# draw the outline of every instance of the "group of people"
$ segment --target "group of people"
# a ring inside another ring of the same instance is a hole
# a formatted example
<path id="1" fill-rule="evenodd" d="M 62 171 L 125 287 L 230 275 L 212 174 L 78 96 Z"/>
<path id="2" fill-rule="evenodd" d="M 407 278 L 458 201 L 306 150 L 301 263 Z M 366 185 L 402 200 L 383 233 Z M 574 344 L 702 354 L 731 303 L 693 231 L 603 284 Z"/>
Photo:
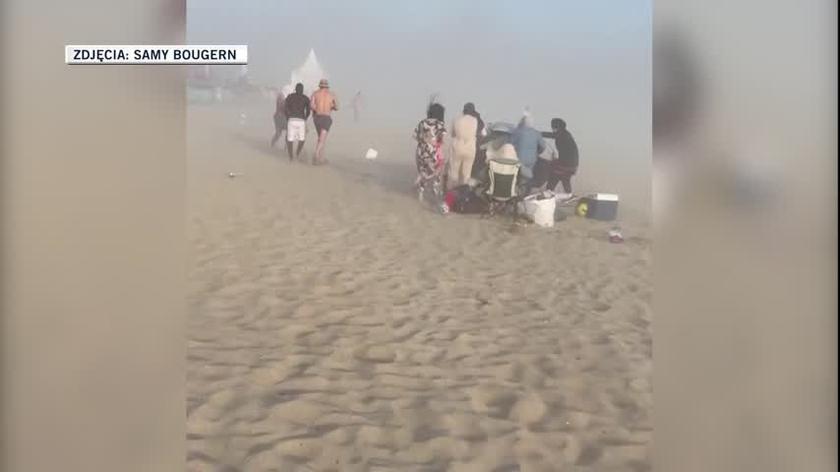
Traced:
<path id="1" fill-rule="evenodd" d="M 426 118 L 419 122 L 413 133 L 417 144 L 415 159 L 418 173 L 415 183 L 422 192 L 431 183 L 438 191 L 461 186 L 485 179 L 488 150 L 493 158 L 516 159 L 520 164 L 520 176 L 528 192 L 545 186 L 552 190 L 561 182 L 565 193 L 572 193 L 571 177 L 577 173 L 579 158 L 578 147 L 564 120 L 557 118 L 551 119 L 551 132 L 540 132 L 535 128 L 530 115 L 526 113 L 515 128 L 508 133 L 490 131 L 473 103 L 466 103 L 448 132 L 445 120 L 445 106 L 433 101 L 427 108 Z M 287 152 L 291 162 L 301 155 L 306 139 L 306 122 L 311 116 L 317 135 L 313 165 L 327 164 L 324 152 L 327 137 L 332 125 L 332 112 L 338 110 L 338 102 L 326 79 L 321 79 L 317 89 L 310 98 L 305 95 L 303 83 L 297 83 L 293 93 L 278 92 L 274 116 L 275 132 L 270 144 L 273 148 L 282 135 L 286 134 Z M 548 154 L 544 138 L 553 139 L 556 152 Z M 451 135 L 451 151 L 445 152 L 445 141 Z"/>
<path id="2" fill-rule="evenodd" d="M 453 188 L 484 179 L 489 150 L 492 158 L 517 159 L 520 164 L 520 177 L 529 192 L 546 186 L 552 190 L 561 182 L 565 193 L 572 193 L 571 177 L 577 173 L 579 158 L 578 147 L 564 120 L 557 118 L 551 119 L 551 132 L 540 132 L 535 128 L 530 115 L 526 114 L 509 134 L 489 131 L 473 103 L 465 104 L 461 114 L 452 122 L 451 133 L 447 132 L 444 106 L 433 101 L 428 107 L 426 117 L 418 123 L 414 131 L 414 137 L 417 142 L 416 157 L 418 176 L 415 182 L 421 193 L 430 184 L 440 188 Z M 444 150 L 446 138 L 451 134 L 451 151 L 447 161 Z M 556 153 L 548 153 L 544 138 L 553 139 Z"/>
<path id="3" fill-rule="evenodd" d="M 278 93 L 274 117 L 275 133 L 271 140 L 271 148 L 275 145 L 285 131 L 289 160 L 292 161 L 301 155 L 306 139 L 306 122 L 311 114 L 317 137 L 315 152 L 312 161 L 313 165 L 322 165 L 328 162 L 324 156 L 324 150 L 327 137 L 332 125 L 332 112 L 338 110 L 338 101 L 330 89 L 329 82 L 325 79 L 321 79 L 317 90 L 308 98 L 304 93 L 304 87 L 302 83 L 297 83 L 293 93 L 287 94 L 283 92 Z M 297 149 L 295 154 L 293 147 L 297 141 Z"/>
<path id="4" fill-rule="evenodd" d="M 444 150 L 445 137 L 449 134 L 446 129 L 444 106 L 438 103 L 431 103 L 428 108 L 426 118 L 420 121 L 414 131 L 414 137 L 417 142 L 416 161 L 418 176 L 415 184 L 421 187 L 430 182 L 436 183 L 448 178 L 447 186 L 456 186 L 467 183 L 471 177 L 477 160 L 481 161 L 483 153 L 479 143 L 487 134 L 486 126 L 472 103 L 465 104 L 462 115 L 452 124 L 452 151 L 447 168 Z"/>

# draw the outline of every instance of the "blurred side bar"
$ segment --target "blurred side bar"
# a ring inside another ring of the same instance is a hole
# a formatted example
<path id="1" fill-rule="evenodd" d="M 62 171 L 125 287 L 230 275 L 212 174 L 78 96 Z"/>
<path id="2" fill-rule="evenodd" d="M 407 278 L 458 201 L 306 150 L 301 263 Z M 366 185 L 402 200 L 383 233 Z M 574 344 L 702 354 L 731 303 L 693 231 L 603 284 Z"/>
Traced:
<path id="1" fill-rule="evenodd" d="M 17 471 L 54 470 L 79 471 L 184 470 L 184 238 L 185 122 L 183 71 L 180 67 L 67 67 L 63 60 L 66 43 L 183 44 L 185 2 L 155 0 L 148 2 L 83 0 L 76 2 L 34 2 L 11 0 L 2 5 L 2 112 L 3 116 L 2 209 L 2 369 L 3 455 L 0 470 Z"/>
<path id="2" fill-rule="evenodd" d="M 656 213 L 654 360 L 655 471 L 829 471 L 837 468 L 837 108 L 837 3 L 823 0 L 762 2 L 658 0 L 654 6 L 654 205 Z"/>

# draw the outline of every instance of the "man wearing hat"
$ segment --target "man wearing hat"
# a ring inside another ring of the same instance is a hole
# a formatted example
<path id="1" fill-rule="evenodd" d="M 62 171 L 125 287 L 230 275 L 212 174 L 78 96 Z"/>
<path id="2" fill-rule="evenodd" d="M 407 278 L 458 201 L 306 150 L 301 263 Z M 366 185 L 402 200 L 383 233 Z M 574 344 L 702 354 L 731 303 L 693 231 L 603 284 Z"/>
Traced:
<path id="1" fill-rule="evenodd" d="M 327 136 L 332 124 L 331 112 L 339 109 L 337 101 L 334 94 L 330 91 L 327 79 L 321 79 L 319 83 L 319 89 L 311 96 L 311 107 L 313 111 L 313 120 L 318 137 L 313 164 L 318 165 L 328 162 L 323 157 L 323 152 Z"/>

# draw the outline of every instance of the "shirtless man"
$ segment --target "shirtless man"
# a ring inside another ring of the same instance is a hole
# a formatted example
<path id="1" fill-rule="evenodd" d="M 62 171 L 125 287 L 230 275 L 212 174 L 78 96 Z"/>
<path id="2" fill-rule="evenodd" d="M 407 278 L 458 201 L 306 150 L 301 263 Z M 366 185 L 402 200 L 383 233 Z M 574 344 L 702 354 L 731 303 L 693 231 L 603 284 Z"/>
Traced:
<path id="1" fill-rule="evenodd" d="M 313 165 L 325 164 L 328 162 L 323 157 L 323 152 L 327 136 L 332 124 L 331 112 L 338 110 L 338 105 L 335 96 L 329 89 L 329 82 L 325 79 L 321 79 L 319 83 L 319 89 L 311 96 L 311 108 L 313 112 L 313 120 L 318 137 Z"/>

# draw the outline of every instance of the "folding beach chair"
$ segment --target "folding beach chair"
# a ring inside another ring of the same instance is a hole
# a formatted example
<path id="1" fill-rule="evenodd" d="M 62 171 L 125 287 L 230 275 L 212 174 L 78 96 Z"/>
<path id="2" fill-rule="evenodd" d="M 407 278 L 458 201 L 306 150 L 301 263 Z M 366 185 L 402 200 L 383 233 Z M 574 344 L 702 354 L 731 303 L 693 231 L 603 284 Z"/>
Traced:
<path id="1" fill-rule="evenodd" d="M 517 187 L 517 181 L 519 174 L 521 164 L 517 160 L 496 158 L 488 160 L 487 165 L 488 165 L 489 187 L 487 190 L 486 195 L 489 201 L 489 212 L 492 216 L 499 210 L 513 209 L 515 219 L 517 210 L 517 204 L 519 200 L 519 193 Z"/>

